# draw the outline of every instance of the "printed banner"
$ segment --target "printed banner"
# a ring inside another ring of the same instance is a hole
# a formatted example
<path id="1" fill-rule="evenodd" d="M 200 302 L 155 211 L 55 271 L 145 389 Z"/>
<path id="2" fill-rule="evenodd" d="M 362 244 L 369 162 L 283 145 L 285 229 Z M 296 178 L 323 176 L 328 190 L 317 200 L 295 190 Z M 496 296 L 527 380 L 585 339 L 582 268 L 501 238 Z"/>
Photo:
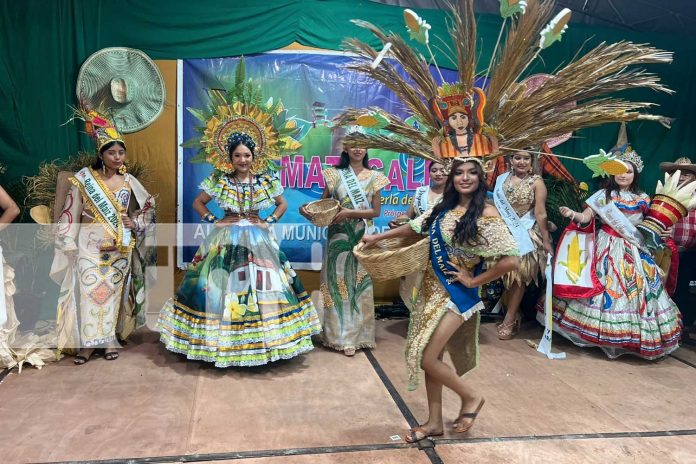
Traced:
<path id="1" fill-rule="evenodd" d="M 344 131 L 332 132 L 332 120 L 346 108 L 376 106 L 403 117 L 408 116 L 406 110 L 387 88 L 379 83 L 344 68 L 353 59 L 344 53 L 273 52 L 245 57 L 246 78 L 261 88 L 265 99 L 280 99 L 288 112 L 288 118 L 294 120 L 301 131 L 298 138 L 302 145 L 298 152 L 282 159 L 282 170 L 278 173 L 290 208 L 274 229 L 280 245 L 296 269 L 318 269 L 321 263 L 322 247 L 326 237 L 326 229 L 317 227 L 308 222 L 299 214 L 298 209 L 302 204 L 319 199 L 325 186 L 321 168 L 336 164 L 340 156 Z M 180 62 L 178 98 L 180 143 L 195 137 L 194 127 L 201 123 L 185 109 L 208 106 L 207 90 L 226 88 L 234 81 L 234 70 L 240 58 L 228 58 L 184 60 Z M 378 230 L 386 230 L 388 222 L 406 211 L 416 188 L 430 183 L 423 160 L 403 154 L 370 149 L 368 153 L 371 167 L 382 170 L 391 182 L 382 192 L 382 212 L 375 222 Z M 196 153 L 196 149 L 180 148 L 178 213 L 179 231 L 179 248 L 178 263 L 180 267 L 191 261 L 197 247 L 212 228 L 202 222 L 191 206 L 199 191 L 198 185 L 213 170 L 208 164 L 195 164 L 188 162 Z M 456 72 L 442 69 L 445 79 L 456 81 Z M 223 213 L 212 201 L 208 206 L 219 218 Z M 263 217 L 271 211 L 262 211 Z"/>

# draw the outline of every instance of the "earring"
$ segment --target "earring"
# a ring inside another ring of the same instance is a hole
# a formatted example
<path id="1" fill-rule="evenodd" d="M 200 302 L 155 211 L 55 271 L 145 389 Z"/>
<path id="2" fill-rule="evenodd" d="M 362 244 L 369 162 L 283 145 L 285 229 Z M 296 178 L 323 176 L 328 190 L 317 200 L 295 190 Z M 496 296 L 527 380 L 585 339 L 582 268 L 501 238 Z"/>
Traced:
<path id="1" fill-rule="evenodd" d="M 127 168 L 125 164 L 125 163 L 119 167 L 118 172 L 121 175 L 125 175 L 126 171 L 127 173 Z"/>

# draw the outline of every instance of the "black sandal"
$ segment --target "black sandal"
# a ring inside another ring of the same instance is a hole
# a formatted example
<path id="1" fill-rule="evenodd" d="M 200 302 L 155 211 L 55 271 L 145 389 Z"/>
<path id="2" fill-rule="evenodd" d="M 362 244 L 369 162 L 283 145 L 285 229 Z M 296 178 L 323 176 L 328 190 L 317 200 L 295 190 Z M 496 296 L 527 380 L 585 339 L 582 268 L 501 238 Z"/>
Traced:
<path id="1" fill-rule="evenodd" d="M 74 357 L 74 364 L 77 365 L 83 365 L 87 363 L 95 353 L 97 351 L 96 349 L 92 349 L 88 356 L 81 355 L 79 354 Z"/>
<path id="2" fill-rule="evenodd" d="M 119 355 L 120 354 L 116 351 L 109 351 L 104 353 L 104 359 L 110 361 L 118 359 Z"/>

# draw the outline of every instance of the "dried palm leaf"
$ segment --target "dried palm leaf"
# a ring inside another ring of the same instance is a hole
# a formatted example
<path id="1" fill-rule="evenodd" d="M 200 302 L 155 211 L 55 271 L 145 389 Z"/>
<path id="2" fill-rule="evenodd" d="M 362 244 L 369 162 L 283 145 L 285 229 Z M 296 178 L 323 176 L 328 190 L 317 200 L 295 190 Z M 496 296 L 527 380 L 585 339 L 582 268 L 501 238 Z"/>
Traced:
<path id="1" fill-rule="evenodd" d="M 474 82 L 476 72 L 477 44 L 477 27 L 474 14 L 473 0 L 461 0 L 449 5 L 453 21 L 449 31 L 456 50 L 459 80 L 467 92 L 471 92 Z"/>
<path id="2" fill-rule="evenodd" d="M 521 15 L 518 20 L 513 20 L 500 55 L 491 57 L 493 71 L 487 93 L 487 104 L 484 115 L 487 122 L 492 122 L 494 114 L 509 88 L 515 84 L 528 64 L 534 57 L 538 49 L 538 36 L 552 15 L 554 4 L 554 0 L 529 0 L 525 14 Z"/>
<path id="3" fill-rule="evenodd" d="M 611 122 L 631 121 L 639 119 L 660 121 L 661 116 L 645 114 L 638 112 L 654 105 L 646 102 L 632 102 L 610 96 L 620 91 L 637 88 L 645 88 L 668 93 L 673 92 L 660 83 L 659 77 L 642 69 L 629 69 L 630 66 L 654 63 L 669 63 L 672 59 L 671 53 L 645 45 L 620 42 L 609 45 L 603 43 L 558 71 L 552 78 L 545 82 L 532 94 L 526 95 L 524 84 L 510 86 L 505 97 L 491 116 L 490 124 L 500 133 L 506 147 L 523 147 L 527 144 L 536 144 L 546 139 L 584 128 Z M 567 105 L 577 101 L 577 106 Z"/>
<path id="4" fill-rule="evenodd" d="M 346 67 L 354 70 L 366 75 L 382 83 L 394 93 L 412 113 L 418 116 L 425 124 L 437 127 L 437 122 L 428 107 L 427 102 L 437 94 L 437 86 L 430 72 L 425 58 L 408 46 L 400 36 L 392 33 L 386 34 L 379 28 L 368 22 L 353 20 L 357 25 L 371 31 L 383 44 L 392 43 L 390 53 L 400 64 L 407 77 L 403 76 L 388 60 L 382 60 L 376 68 L 372 68 L 372 63 L 377 56 L 380 53 L 368 44 L 356 39 L 349 39 L 343 42 L 343 47 L 357 55 L 357 59 Z"/>

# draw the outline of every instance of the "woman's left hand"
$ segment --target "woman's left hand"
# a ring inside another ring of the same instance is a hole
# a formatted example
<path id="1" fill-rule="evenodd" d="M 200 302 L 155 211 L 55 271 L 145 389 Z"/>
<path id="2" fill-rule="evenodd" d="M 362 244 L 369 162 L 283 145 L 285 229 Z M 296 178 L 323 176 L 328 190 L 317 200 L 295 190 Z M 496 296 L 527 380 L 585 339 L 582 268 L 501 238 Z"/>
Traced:
<path id="1" fill-rule="evenodd" d="M 351 210 L 345 209 L 341 209 L 336 215 L 333 219 L 332 224 L 339 224 L 344 222 L 350 218 L 349 215 L 349 211 Z"/>
<path id="2" fill-rule="evenodd" d="M 455 271 L 445 271 L 445 274 L 449 275 L 453 277 L 463 285 L 468 288 L 472 288 L 476 287 L 473 281 L 474 279 L 473 272 L 466 268 L 467 267 L 460 266 L 448 260 L 448 264 L 454 268 L 455 268 Z"/>

